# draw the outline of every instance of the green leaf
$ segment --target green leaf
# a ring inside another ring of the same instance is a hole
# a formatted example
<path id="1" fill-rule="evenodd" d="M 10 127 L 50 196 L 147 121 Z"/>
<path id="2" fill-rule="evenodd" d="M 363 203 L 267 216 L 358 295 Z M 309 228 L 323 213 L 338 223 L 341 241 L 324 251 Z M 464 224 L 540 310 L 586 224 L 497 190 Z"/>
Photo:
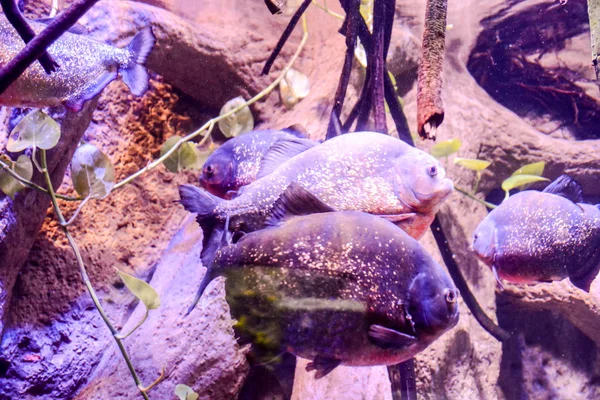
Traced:
<path id="1" fill-rule="evenodd" d="M 456 157 L 454 160 L 454 164 L 475 171 L 481 171 L 487 169 L 492 163 L 484 160 L 475 159 L 471 159 Z"/>
<path id="2" fill-rule="evenodd" d="M 192 169 L 198 164 L 199 153 L 194 143 L 190 142 L 185 142 L 172 154 L 166 159 L 163 163 L 168 170 L 175 173 L 182 171 L 184 169 Z M 172 136 L 162 145 L 160 155 L 161 157 L 169 151 L 178 141 L 182 139 L 180 136 Z"/>
<path id="3" fill-rule="evenodd" d="M 108 157 L 96 147 L 90 144 L 83 144 L 76 149 L 71 165 L 71 178 L 75 189 L 82 197 L 86 197 L 90 196 L 91 198 L 100 199 L 107 197 L 114 185 L 115 178 L 114 171 L 114 167 Z"/>
<path id="4" fill-rule="evenodd" d="M 531 163 L 524 166 L 515 171 L 512 175 L 512 176 L 519 175 L 529 175 L 542 176 L 545 168 L 545 164 L 544 160 L 539 162 Z"/>
<path id="5" fill-rule="evenodd" d="M 219 128 L 224 135 L 229 138 L 231 137 L 235 137 L 243 133 L 251 131 L 254 127 L 254 120 L 250 109 L 245 105 L 241 110 L 219 121 L 218 124 Z M 221 116 L 240 106 L 246 102 L 242 97 L 237 97 L 228 101 L 222 108 L 219 115 Z"/>
<path id="6" fill-rule="evenodd" d="M 182 384 L 178 384 L 175 388 L 175 395 L 181 400 L 196 400 L 200 397 L 199 396 L 196 392 L 193 391 L 193 389 L 186 385 Z"/>
<path id="7" fill-rule="evenodd" d="M 549 179 L 543 177 L 532 175 L 514 175 L 503 181 L 502 185 L 502 189 L 506 192 L 508 197 L 508 192 L 513 189 L 519 187 L 532 183 L 540 181 L 549 181 Z"/>
<path id="8" fill-rule="evenodd" d="M 434 157 L 439 159 L 445 157 L 446 157 L 459 151 L 462 143 L 459 139 L 449 139 L 451 140 L 442 141 L 432 146 L 430 150 L 430 154 Z"/>
<path id="9" fill-rule="evenodd" d="M 160 299 L 156 291 L 149 284 L 144 281 L 134 277 L 117 269 L 117 272 L 127 287 L 135 297 L 142 301 L 148 310 L 152 310 L 158 308 L 160 305 Z"/>
<path id="10" fill-rule="evenodd" d="M 60 136 L 60 125 L 48 115 L 39 109 L 30 113 L 21 120 L 13 130 L 10 135 L 7 145 L 7 150 L 11 152 L 19 152 L 29 147 L 36 147 L 47 150 L 53 148 L 58 143 Z"/>
<path id="11" fill-rule="evenodd" d="M 283 104 L 290 109 L 294 107 L 299 101 L 307 96 L 310 92 L 310 85 L 309 78 L 304 74 L 290 67 L 283 80 L 280 83 L 280 94 Z"/>
<path id="12" fill-rule="evenodd" d="M 27 187 L 3 169 L 0 169 L 0 190 L 13 200 L 16 193 L 26 188 Z M 20 155 L 15 163 L 7 157 L 2 159 L 8 164 L 11 164 L 11 170 L 21 177 L 26 180 L 31 180 L 33 173 L 33 166 L 30 158 L 24 155 Z"/>

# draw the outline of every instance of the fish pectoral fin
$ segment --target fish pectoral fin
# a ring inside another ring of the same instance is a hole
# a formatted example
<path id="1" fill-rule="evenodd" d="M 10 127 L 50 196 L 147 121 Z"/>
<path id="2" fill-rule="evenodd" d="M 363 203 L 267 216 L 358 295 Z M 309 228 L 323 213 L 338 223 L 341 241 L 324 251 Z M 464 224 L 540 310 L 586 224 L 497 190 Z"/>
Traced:
<path id="1" fill-rule="evenodd" d="M 581 185 L 571 177 L 567 175 L 562 175 L 546 187 L 543 191 L 545 193 L 554 194 L 568 199 L 575 203 L 583 203 L 583 191 Z"/>
<path id="2" fill-rule="evenodd" d="M 308 140 L 308 132 L 306 128 L 303 125 L 299 124 L 293 124 L 281 130 L 284 131 L 300 138 L 307 138 Z"/>
<path id="3" fill-rule="evenodd" d="M 411 335 L 405 334 L 401 332 L 378 325 L 371 325 L 369 330 L 368 335 L 373 342 L 380 347 L 385 348 L 391 348 L 402 349 L 416 342 L 417 338 Z"/>
<path id="4" fill-rule="evenodd" d="M 69 111 L 78 112 L 82 109 L 85 103 L 95 97 L 110 83 L 117 78 L 118 74 L 116 69 L 111 71 L 106 71 L 98 77 L 82 91 L 75 96 L 69 98 L 64 101 L 64 105 Z"/>
<path id="5" fill-rule="evenodd" d="M 408 220 L 413 218 L 416 217 L 416 213 L 403 213 L 405 214 L 385 215 L 378 215 L 378 216 L 387 220 L 391 222 L 395 223 Z"/>
<path id="6" fill-rule="evenodd" d="M 299 154 L 317 145 L 317 143 L 312 140 L 294 137 L 285 137 L 277 140 L 268 150 L 262 159 L 257 178 L 258 179 L 270 174 L 286 161 Z"/>
<path id="7" fill-rule="evenodd" d="M 323 202 L 303 187 L 296 183 L 291 183 L 275 202 L 272 209 L 270 218 L 266 221 L 267 225 L 276 225 L 281 221 L 289 217 L 319 213 L 332 212 L 335 210 Z"/>
<path id="8" fill-rule="evenodd" d="M 315 379 L 319 379 L 325 376 L 334 370 L 338 366 L 341 364 L 341 360 L 333 358 L 324 357 L 317 355 L 312 362 L 309 362 L 306 367 L 306 372 L 316 371 L 315 375 Z"/>

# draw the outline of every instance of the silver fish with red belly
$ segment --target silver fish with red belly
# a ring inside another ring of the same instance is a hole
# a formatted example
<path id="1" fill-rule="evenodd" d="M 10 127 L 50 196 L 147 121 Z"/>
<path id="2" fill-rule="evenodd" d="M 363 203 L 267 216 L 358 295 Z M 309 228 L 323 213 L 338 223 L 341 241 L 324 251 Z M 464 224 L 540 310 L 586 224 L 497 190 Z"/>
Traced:
<path id="1" fill-rule="evenodd" d="M 239 196 L 229 201 L 217 197 L 202 189 L 189 185 L 180 186 L 180 201 L 188 211 L 198 214 L 197 220 L 207 231 L 228 221 L 229 230 L 253 231 L 263 227 L 274 203 L 291 183 L 296 183 L 336 211 L 353 210 L 366 212 L 380 216 L 397 224 L 411 236 L 418 239 L 426 232 L 441 204 L 453 191 L 452 181 L 445 177 L 445 171 L 437 160 L 428 154 L 390 136 L 373 132 L 356 132 L 342 135 L 326 141 L 287 160 L 285 145 L 265 158 L 258 180 L 247 186 Z M 287 161 L 281 163 L 279 157 L 284 157 Z"/>
<path id="2" fill-rule="evenodd" d="M 119 73 L 133 94 L 141 96 L 148 88 L 148 74 L 143 65 L 156 42 L 150 26 L 137 33 L 128 46 L 122 49 L 105 44 L 74 33 L 66 32 L 48 48 L 48 52 L 59 64 L 59 70 L 47 75 L 39 63 L 34 63 L 12 84 L 0 96 L 0 106 L 44 108 L 63 105 L 71 111 L 78 112 L 87 101 L 95 97 L 111 82 L 116 79 Z M 22 40 L 3 14 L 0 14 L 0 66 L 9 62 L 25 46 Z M 44 29 L 47 25 L 33 21 L 29 21 L 36 34 Z"/>
<path id="3" fill-rule="evenodd" d="M 561 280 L 568 277 L 575 286 L 587 291 L 600 269 L 600 207 L 582 203 L 582 189 L 570 176 L 562 175 L 542 192 L 534 191 L 525 191 L 511 196 L 489 214 L 479 225 L 474 234 L 472 247 L 478 257 L 492 269 L 500 284 L 500 278 L 510 282 L 529 284 Z"/>
<path id="4" fill-rule="evenodd" d="M 245 336 L 257 336 L 257 346 L 267 346 L 275 353 L 286 350 L 298 356 L 312 360 L 307 369 L 316 371 L 315 378 L 323 377 L 339 365 L 357 366 L 392 365 L 409 359 L 424 349 L 442 334 L 455 326 L 459 318 L 457 290 L 449 276 L 431 257 L 419 243 L 389 221 L 361 212 L 330 212 L 299 216 L 286 216 L 285 202 L 275 205 L 273 226 L 244 236 L 235 243 L 224 247 L 218 251 L 210 277 L 225 276 L 227 296 L 233 317 L 240 321 L 236 330 Z"/>
<path id="5" fill-rule="evenodd" d="M 227 141 L 211 154 L 204 164 L 199 182 L 202 187 L 211 193 L 221 198 L 230 199 L 238 195 L 240 188 L 255 181 L 260 172 L 261 164 L 271 151 L 277 151 L 285 145 L 287 158 L 290 158 L 304 151 L 317 145 L 318 143 L 301 136 L 300 132 L 292 128 L 287 128 L 282 130 L 259 130 L 248 132 Z M 282 158 L 282 162 L 287 160 Z"/>

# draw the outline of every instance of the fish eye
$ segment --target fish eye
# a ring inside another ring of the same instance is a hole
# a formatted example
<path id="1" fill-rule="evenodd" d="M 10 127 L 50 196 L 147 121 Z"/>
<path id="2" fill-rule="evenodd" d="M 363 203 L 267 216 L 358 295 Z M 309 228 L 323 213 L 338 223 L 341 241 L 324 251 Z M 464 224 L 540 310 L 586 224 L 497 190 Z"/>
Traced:
<path id="1" fill-rule="evenodd" d="M 208 165 L 205 169 L 206 174 L 210 176 L 214 173 L 214 167 L 212 165 Z"/>
<path id="2" fill-rule="evenodd" d="M 444 292 L 445 298 L 447 303 L 452 304 L 456 302 L 457 300 L 457 296 L 454 290 L 450 289 L 445 289 Z"/>
<path id="3" fill-rule="evenodd" d="M 437 167 L 433 165 L 427 168 L 427 172 L 430 176 L 434 177 L 433 176 L 437 175 L 438 171 Z"/>

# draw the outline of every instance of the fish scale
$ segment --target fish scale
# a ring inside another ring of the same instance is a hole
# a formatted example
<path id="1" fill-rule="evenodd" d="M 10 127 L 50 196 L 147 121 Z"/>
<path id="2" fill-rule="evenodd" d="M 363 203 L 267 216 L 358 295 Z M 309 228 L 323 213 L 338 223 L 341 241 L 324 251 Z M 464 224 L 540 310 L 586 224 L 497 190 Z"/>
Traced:
<path id="1" fill-rule="evenodd" d="M 19 78 L 0 95 L 0 105 L 19 107 L 33 107 L 40 108 L 64 105 L 73 111 L 79 111 L 85 102 L 100 93 L 103 88 L 116 78 L 119 71 L 131 78 L 126 82 L 134 94 L 141 95 L 147 88 L 148 75 L 143 68 L 137 69 L 143 63 L 154 45 L 155 39 L 149 27 L 139 32 L 131 43 L 135 49 L 128 47 L 121 49 L 88 38 L 84 36 L 66 32 L 49 47 L 47 51 L 59 63 L 59 68 L 51 74 L 46 74 L 40 64 L 36 62 L 29 66 Z M 8 63 L 25 45 L 19 35 L 1 12 L 0 14 L 0 66 Z M 36 34 L 45 29 L 46 25 L 35 21 L 28 21 Z"/>

